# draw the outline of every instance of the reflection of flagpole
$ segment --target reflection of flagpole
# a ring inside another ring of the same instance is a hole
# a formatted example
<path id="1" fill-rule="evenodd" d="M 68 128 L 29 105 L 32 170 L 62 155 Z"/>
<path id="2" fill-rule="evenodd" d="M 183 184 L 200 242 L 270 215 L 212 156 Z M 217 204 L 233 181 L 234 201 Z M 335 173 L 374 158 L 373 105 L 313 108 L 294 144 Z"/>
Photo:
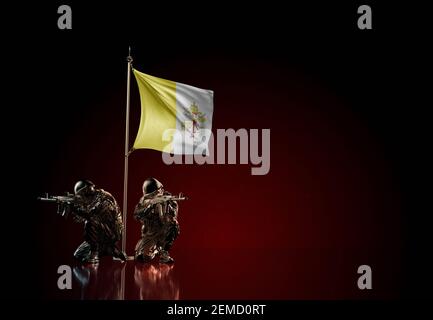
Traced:
<path id="1" fill-rule="evenodd" d="M 130 75 L 132 67 L 132 63 L 131 48 L 129 47 L 128 55 L 127 60 L 128 64 L 127 75 L 127 85 L 126 108 L 125 142 L 124 165 L 124 177 L 123 200 L 123 221 L 122 244 L 122 250 L 126 255 L 126 240 L 127 218 L 127 198 L 128 176 L 128 158 L 130 153 L 129 150 L 129 124 L 130 102 Z M 124 300 L 125 298 L 125 268 L 123 268 L 121 274 L 121 299 Z"/>
<path id="2" fill-rule="evenodd" d="M 120 300 L 125 300 L 125 273 L 126 265 L 127 264 L 123 265 L 121 272 L 121 286 L 120 291 L 121 289 L 120 296 Z"/>

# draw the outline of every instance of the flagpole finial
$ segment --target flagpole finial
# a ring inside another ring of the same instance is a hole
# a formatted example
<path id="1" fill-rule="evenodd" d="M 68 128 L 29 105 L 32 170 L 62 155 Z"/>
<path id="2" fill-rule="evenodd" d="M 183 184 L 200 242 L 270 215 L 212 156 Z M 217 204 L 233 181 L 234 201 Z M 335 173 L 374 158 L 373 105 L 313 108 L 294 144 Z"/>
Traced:
<path id="1" fill-rule="evenodd" d="M 133 59 L 131 55 L 131 46 L 128 47 L 128 52 L 127 61 L 128 63 L 132 63 Z"/>

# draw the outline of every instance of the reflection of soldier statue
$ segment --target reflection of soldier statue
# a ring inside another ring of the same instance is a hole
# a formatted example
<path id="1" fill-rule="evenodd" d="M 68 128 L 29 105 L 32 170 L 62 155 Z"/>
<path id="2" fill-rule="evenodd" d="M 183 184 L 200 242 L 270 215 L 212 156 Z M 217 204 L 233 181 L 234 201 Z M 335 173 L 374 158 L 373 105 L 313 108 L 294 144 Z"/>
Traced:
<path id="1" fill-rule="evenodd" d="M 120 264 L 112 261 L 105 264 L 97 264 L 77 265 L 73 267 L 73 271 L 74 279 L 78 282 L 81 289 L 81 293 L 80 300 L 120 300 L 124 298 L 122 295 L 122 287 L 121 278 L 125 268 L 126 264 Z"/>
<path id="2" fill-rule="evenodd" d="M 135 260 L 147 263 L 159 255 L 159 259 L 160 263 L 172 263 L 174 260 L 170 256 L 168 252 L 172 246 L 174 241 L 179 233 L 179 225 L 177 219 L 178 205 L 176 201 L 185 199 L 182 195 L 176 196 L 171 196 L 169 192 L 164 192 L 163 186 L 157 179 L 149 178 L 144 181 L 143 186 L 143 195 L 136 207 L 133 216 L 143 224 L 141 232 L 142 237 L 138 242 L 135 248 Z"/>
<path id="3" fill-rule="evenodd" d="M 139 289 L 139 300 L 156 300 L 160 299 L 165 300 L 179 300 L 179 286 L 178 282 L 174 277 L 173 272 L 174 264 L 135 264 L 134 280 Z"/>

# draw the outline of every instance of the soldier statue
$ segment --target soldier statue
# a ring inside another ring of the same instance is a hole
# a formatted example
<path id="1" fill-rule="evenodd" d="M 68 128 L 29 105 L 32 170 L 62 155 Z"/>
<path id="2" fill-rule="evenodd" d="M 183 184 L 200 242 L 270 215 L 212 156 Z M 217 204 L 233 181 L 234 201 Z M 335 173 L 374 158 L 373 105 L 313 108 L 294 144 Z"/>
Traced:
<path id="1" fill-rule="evenodd" d="M 173 196 L 169 193 L 164 191 L 163 186 L 156 178 L 149 178 L 144 181 L 142 189 L 143 195 L 135 208 L 134 217 L 142 223 L 141 238 L 138 242 L 135 248 L 135 260 L 142 262 L 149 262 L 159 255 L 159 263 L 173 263 L 174 259 L 169 255 L 169 251 L 180 232 L 179 224 L 177 220 L 178 209 L 178 205 L 177 201 L 186 199 L 181 194 L 178 196 Z"/>
<path id="2" fill-rule="evenodd" d="M 38 199 L 45 202 L 57 203 L 58 207 L 58 213 L 64 216 L 71 214 L 76 222 L 84 222 L 84 241 L 76 250 L 73 256 L 81 262 L 96 264 L 101 256 L 111 256 L 126 262 L 127 256 L 123 252 L 119 250 L 116 244 L 122 237 L 123 226 L 120 208 L 111 194 L 101 189 L 96 189 L 95 184 L 88 180 L 79 180 L 74 187 L 74 194 L 67 193 L 66 196 L 51 196 L 39 197 Z"/>
<path id="3" fill-rule="evenodd" d="M 121 238 L 123 226 L 120 208 L 112 195 L 102 189 L 96 189 L 94 184 L 88 180 L 80 180 L 75 184 L 74 191 L 76 201 L 71 202 L 69 210 L 77 222 L 84 222 L 84 241 L 76 250 L 74 254 L 75 258 L 85 263 L 98 263 L 100 256 L 112 256 L 126 262 L 126 256 L 123 252 L 119 250 L 116 244 Z"/>

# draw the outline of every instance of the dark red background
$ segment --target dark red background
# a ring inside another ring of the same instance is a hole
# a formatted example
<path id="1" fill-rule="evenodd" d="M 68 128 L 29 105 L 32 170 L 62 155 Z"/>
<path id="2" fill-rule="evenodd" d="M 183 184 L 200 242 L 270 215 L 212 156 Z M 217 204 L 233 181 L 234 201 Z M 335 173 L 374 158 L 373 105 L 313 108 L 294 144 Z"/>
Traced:
<path id="1" fill-rule="evenodd" d="M 140 197 L 142 180 L 151 175 L 161 180 L 169 191 L 186 193 L 190 199 L 180 205 L 181 234 L 173 249 L 174 258 L 181 251 L 183 259 L 176 264 L 176 270 L 187 268 L 180 280 L 185 289 L 180 297 L 192 299 L 209 298 L 338 298 L 362 296 L 356 288 L 356 269 L 361 264 L 369 264 L 382 275 L 375 275 L 376 295 L 394 296 L 392 280 L 399 274 L 401 233 L 398 187 L 393 182 L 392 171 L 378 143 L 371 135 L 366 123 L 356 117 L 350 109 L 350 103 L 331 87 L 288 66 L 281 67 L 265 61 L 250 60 L 228 61 L 223 58 L 204 58 L 201 62 L 176 60 L 161 67 L 157 64 L 146 70 L 137 51 L 136 67 L 149 73 L 215 90 L 214 128 L 271 128 L 271 170 L 267 176 L 251 176 L 249 165 L 164 165 L 159 152 L 144 150 L 135 151 L 130 157 L 128 231 L 128 253 L 132 252 L 140 233 L 139 224 L 131 218 L 131 211 Z M 53 165 L 49 169 L 50 177 L 44 189 L 51 192 L 69 190 L 77 178 L 87 177 L 111 192 L 120 202 L 122 198 L 124 103 L 124 84 L 114 90 L 102 90 L 90 102 L 84 101 L 73 127 L 62 142 Z M 81 226 L 74 226 L 54 215 L 54 209 L 42 204 L 39 209 L 44 217 L 41 231 L 46 243 L 59 239 L 55 247 L 43 255 L 56 266 L 68 257 L 81 240 Z M 139 114 L 138 92 L 134 83 L 132 90 L 131 134 L 136 133 Z M 293 288 L 293 267 L 298 277 Z M 94 68 L 96 82 L 97 77 L 99 66 Z"/>
<path id="2" fill-rule="evenodd" d="M 25 95 L 18 96 L 19 108 L 26 116 L 22 121 L 27 124 L 26 169 L 33 182 L 29 197 L 32 217 L 26 218 L 32 245 L 28 252 L 35 275 L 38 296 L 42 298 L 80 298 L 78 289 L 61 293 L 56 287 L 56 266 L 72 263 L 71 255 L 82 239 L 82 227 L 55 215 L 55 207 L 35 202 L 36 197 L 46 192 L 55 193 L 71 191 L 76 180 L 85 177 L 112 193 L 121 205 L 122 195 L 127 46 L 132 45 L 134 65 L 139 71 L 215 91 L 213 131 L 219 128 L 271 128 L 271 166 L 268 176 L 250 175 L 251 165 L 164 165 L 159 151 L 137 150 L 130 156 L 127 235 L 127 253 L 132 254 L 141 226 L 132 218 L 131 211 L 141 195 L 141 184 L 149 175 L 158 178 L 171 193 L 184 192 L 190 199 L 180 204 L 181 233 L 172 250 L 176 262 L 169 279 L 178 285 L 180 299 L 320 299 L 393 298 L 405 296 L 408 285 L 407 275 L 408 239 L 406 154 L 401 147 L 407 146 L 400 124 L 414 119 L 399 109 L 395 91 L 401 87 L 392 52 L 396 44 L 387 27 L 379 22 L 376 29 L 367 34 L 356 29 L 356 10 L 349 6 L 326 8 L 294 7 L 289 20 L 282 12 L 268 11 L 256 16 L 235 10 L 222 11 L 222 15 L 207 20 L 198 18 L 175 24 L 184 36 L 177 36 L 149 27 L 159 19 L 156 11 L 147 10 L 143 19 L 128 7 L 77 7 L 73 31 L 68 34 L 55 30 L 45 34 L 49 41 L 34 49 L 22 64 L 21 83 L 38 83 Z M 373 269 L 373 291 L 357 290 L 357 267 L 368 263 Z M 140 104 L 137 88 L 133 81 L 131 92 L 131 144 L 138 129 Z M 131 262 L 126 267 L 127 286 L 126 298 L 140 298 L 132 276 L 140 267 Z M 47 31 L 51 16 L 37 30 Z"/>

